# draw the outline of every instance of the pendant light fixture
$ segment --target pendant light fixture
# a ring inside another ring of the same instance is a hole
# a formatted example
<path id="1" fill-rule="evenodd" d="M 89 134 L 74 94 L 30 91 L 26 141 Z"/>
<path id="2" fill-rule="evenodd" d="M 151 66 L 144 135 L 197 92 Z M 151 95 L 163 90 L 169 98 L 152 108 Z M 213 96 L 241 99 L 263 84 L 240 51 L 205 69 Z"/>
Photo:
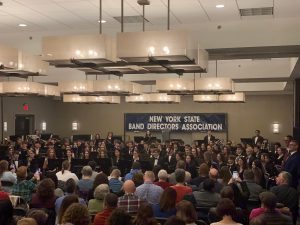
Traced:
<path id="1" fill-rule="evenodd" d="M 67 93 L 82 94 L 86 93 L 87 94 L 93 92 L 93 81 L 91 80 L 78 80 L 74 81 L 62 81 L 58 83 L 59 88 L 62 93 Z"/>
<path id="2" fill-rule="evenodd" d="M 235 92 L 237 93 L 229 94 L 223 94 L 219 96 L 219 102 L 236 103 L 244 103 L 245 101 L 245 94 L 242 92 Z"/>
<path id="3" fill-rule="evenodd" d="M 193 80 L 189 79 L 185 79 L 181 77 L 176 78 L 172 77 L 170 78 L 165 78 L 157 79 L 156 82 L 156 88 L 158 92 L 166 93 L 171 94 L 186 94 L 193 93 L 194 89 L 194 84 Z"/>
<path id="4" fill-rule="evenodd" d="M 180 96 L 178 95 L 168 95 L 164 93 L 150 93 L 148 94 L 144 94 L 137 96 L 126 96 L 125 101 L 128 103 L 180 103 Z"/>
<path id="5" fill-rule="evenodd" d="M 120 102 L 120 97 L 118 96 L 83 96 L 76 94 L 67 94 L 63 95 L 63 102 L 74 103 L 95 103 L 112 104 L 119 104 Z"/>
<path id="6" fill-rule="evenodd" d="M 194 102 L 211 103 L 218 102 L 219 100 L 219 96 L 217 95 L 195 95 L 193 96 L 193 100 Z"/>
<path id="7" fill-rule="evenodd" d="M 8 82 L 2 82 L 3 88 L 3 94 L 8 95 L 38 95 L 44 92 L 44 85 L 39 83 L 34 82 L 20 81 L 10 81 Z"/>

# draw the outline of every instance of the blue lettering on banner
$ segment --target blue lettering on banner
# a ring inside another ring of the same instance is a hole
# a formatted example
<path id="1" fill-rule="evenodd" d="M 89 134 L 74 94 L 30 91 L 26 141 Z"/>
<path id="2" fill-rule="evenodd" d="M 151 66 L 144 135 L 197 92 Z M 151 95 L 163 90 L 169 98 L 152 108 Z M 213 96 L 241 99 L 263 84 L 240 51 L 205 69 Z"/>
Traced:
<path id="1" fill-rule="evenodd" d="M 160 113 L 157 114 L 153 113 L 138 114 L 134 113 L 126 113 L 125 116 L 125 130 L 128 131 L 147 131 L 145 130 L 155 131 L 170 130 L 176 132 L 205 132 L 211 130 L 217 132 L 227 132 L 227 113 L 217 113 L 213 114 L 209 113 Z"/>

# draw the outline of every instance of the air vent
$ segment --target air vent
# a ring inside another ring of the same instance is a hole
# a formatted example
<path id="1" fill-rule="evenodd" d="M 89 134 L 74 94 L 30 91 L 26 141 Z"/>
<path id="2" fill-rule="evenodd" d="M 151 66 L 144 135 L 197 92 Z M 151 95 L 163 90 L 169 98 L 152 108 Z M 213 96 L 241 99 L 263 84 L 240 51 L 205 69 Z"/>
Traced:
<path id="1" fill-rule="evenodd" d="M 143 17 L 139 15 L 135 16 L 124 16 L 123 18 L 123 22 L 126 23 L 142 23 L 143 21 Z M 114 19 L 121 23 L 121 17 L 114 17 Z M 150 21 L 145 18 L 145 22 L 149 22 Z"/>
<path id="2" fill-rule="evenodd" d="M 273 7 L 265 7 L 261 8 L 248 8 L 240 9 L 240 15 L 243 16 L 258 16 L 269 15 L 273 15 L 274 9 Z"/>

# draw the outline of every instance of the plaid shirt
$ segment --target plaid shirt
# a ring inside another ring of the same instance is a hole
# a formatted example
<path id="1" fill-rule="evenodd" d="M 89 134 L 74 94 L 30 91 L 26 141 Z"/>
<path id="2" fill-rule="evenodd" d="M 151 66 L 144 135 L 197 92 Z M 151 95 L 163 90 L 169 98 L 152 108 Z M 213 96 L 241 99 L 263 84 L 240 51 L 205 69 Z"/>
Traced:
<path id="1" fill-rule="evenodd" d="M 118 198 L 118 207 L 124 210 L 129 213 L 137 213 L 138 210 L 141 204 L 145 203 L 145 201 L 140 199 L 140 198 L 133 194 L 126 194 L 123 196 Z"/>
<path id="2" fill-rule="evenodd" d="M 36 187 L 36 185 L 33 181 L 29 180 L 21 180 L 23 181 L 18 181 L 17 183 L 13 185 L 12 192 L 13 195 L 21 196 L 23 198 L 28 202 L 31 200 L 31 195 L 33 191 Z"/>

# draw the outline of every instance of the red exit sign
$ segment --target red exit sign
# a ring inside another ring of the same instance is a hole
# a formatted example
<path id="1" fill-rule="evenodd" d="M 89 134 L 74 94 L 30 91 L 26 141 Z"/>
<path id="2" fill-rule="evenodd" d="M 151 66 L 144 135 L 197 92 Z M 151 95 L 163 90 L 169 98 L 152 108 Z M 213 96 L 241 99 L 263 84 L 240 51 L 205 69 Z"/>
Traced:
<path id="1" fill-rule="evenodd" d="M 29 105 L 26 103 L 23 104 L 23 109 L 24 111 L 28 111 L 29 109 Z"/>

